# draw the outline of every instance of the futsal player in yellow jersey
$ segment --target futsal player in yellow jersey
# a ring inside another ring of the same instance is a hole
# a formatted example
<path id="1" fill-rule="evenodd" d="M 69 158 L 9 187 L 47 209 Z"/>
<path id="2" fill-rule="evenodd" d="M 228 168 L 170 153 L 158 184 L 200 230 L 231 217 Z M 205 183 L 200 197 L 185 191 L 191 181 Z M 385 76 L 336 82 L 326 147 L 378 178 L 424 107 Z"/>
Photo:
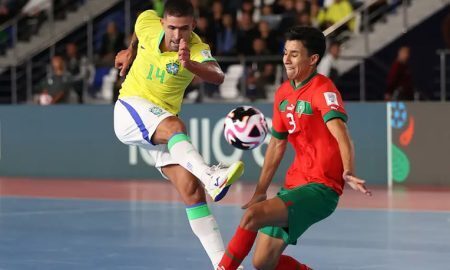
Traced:
<path id="1" fill-rule="evenodd" d="M 192 230 L 200 240 L 215 268 L 219 262 L 225 249 L 217 224 L 206 203 L 204 187 L 214 201 L 218 201 L 224 197 L 232 183 L 242 175 L 244 167 L 242 162 L 238 161 L 226 167 L 220 165 L 209 166 L 191 143 L 182 120 L 176 117 L 180 110 L 185 89 L 195 76 L 213 84 L 221 84 L 225 76 L 216 61 L 211 55 L 210 49 L 193 31 L 195 24 L 192 4 L 186 0 L 168 0 L 165 4 L 164 15 L 161 20 L 153 10 L 143 12 L 138 18 L 135 27 L 135 33 L 128 49 L 120 52 L 116 57 L 116 67 L 120 69 L 121 76 L 125 75 L 129 65 L 131 67 L 121 88 L 119 98 L 115 105 L 114 114 L 114 129 L 119 140 L 126 144 L 137 145 L 148 150 L 155 161 L 155 167 L 160 170 L 163 176 L 171 181 L 181 196 L 187 207 L 187 213 Z"/>

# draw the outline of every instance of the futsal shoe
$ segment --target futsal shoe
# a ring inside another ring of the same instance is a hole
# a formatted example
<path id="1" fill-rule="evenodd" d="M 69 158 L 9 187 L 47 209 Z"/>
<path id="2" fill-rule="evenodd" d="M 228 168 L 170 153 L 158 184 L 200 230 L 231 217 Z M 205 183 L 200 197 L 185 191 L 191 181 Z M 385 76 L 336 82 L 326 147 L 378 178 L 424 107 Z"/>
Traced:
<path id="1" fill-rule="evenodd" d="M 221 164 L 215 165 L 210 168 L 206 173 L 209 178 L 209 185 L 205 186 L 208 193 L 212 198 L 216 202 L 220 201 L 227 193 L 231 185 L 236 181 L 237 181 L 244 171 L 244 162 L 238 161 L 227 167 Z"/>

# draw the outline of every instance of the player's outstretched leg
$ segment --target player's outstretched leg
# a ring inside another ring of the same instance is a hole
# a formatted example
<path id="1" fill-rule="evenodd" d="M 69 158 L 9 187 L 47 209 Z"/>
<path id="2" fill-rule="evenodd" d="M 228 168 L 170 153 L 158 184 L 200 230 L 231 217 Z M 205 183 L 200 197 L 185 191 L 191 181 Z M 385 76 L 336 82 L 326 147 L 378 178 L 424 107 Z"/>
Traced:
<path id="1" fill-rule="evenodd" d="M 208 193 L 214 201 L 220 201 L 226 194 L 233 183 L 243 174 L 244 168 L 244 164 L 240 161 L 233 163 L 229 167 L 218 165 L 210 167 L 204 160 L 192 144 L 188 136 L 184 133 L 176 133 L 168 140 L 168 148 L 172 158 L 180 165 L 185 168 L 198 178 L 204 185 Z"/>

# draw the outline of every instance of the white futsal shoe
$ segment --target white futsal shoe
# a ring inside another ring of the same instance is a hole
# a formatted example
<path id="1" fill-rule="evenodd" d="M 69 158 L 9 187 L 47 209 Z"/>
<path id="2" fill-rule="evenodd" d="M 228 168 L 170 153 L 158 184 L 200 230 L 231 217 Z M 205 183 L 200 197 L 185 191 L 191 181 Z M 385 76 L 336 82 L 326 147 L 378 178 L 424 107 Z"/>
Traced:
<path id="1" fill-rule="evenodd" d="M 230 165 L 232 166 L 227 167 L 221 164 L 212 166 L 206 174 L 209 178 L 209 185 L 204 187 L 205 188 L 214 201 L 217 202 L 221 200 L 227 193 L 231 185 L 236 181 L 237 181 L 244 171 L 244 162 L 238 161 Z"/>

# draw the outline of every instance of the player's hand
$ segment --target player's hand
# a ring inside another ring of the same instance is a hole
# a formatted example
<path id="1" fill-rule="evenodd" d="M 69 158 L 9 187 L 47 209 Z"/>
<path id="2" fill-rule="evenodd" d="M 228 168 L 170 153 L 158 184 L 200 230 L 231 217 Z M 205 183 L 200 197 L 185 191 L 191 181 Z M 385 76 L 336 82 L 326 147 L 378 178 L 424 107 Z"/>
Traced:
<path id="1" fill-rule="evenodd" d="M 370 190 L 368 190 L 364 184 L 365 184 L 365 180 L 359 178 L 355 176 L 349 171 L 345 170 L 343 174 L 343 178 L 348 185 L 354 190 L 360 191 L 361 192 L 365 194 L 365 195 L 372 196 L 372 194 Z"/>
<path id="2" fill-rule="evenodd" d="M 242 209 L 246 209 L 255 204 L 259 202 L 263 201 L 267 199 L 267 195 L 265 193 L 261 194 L 255 193 L 251 199 L 248 203 L 242 206 Z"/>
<path id="3" fill-rule="evenodd" d="M 131 49 L 125 49 L 127 50 L 122 50 L 116 55 L 115 60 L 115 68 L 120 69 L 120 74 L 118 74 L 122 77 L 125 76 L 128 69 L 134 59 L 134 57 L 133 53 Z"/>
<path id="4" fill-rule="evenodd" d="M 184 39 L 181 39 L 180 42 L 178 53 L 178 57 L 180 62 L 183 67 L 187 67 L 189 64 L 191 60 L 190 59 L 190 50 L 187 43 Z"/>

